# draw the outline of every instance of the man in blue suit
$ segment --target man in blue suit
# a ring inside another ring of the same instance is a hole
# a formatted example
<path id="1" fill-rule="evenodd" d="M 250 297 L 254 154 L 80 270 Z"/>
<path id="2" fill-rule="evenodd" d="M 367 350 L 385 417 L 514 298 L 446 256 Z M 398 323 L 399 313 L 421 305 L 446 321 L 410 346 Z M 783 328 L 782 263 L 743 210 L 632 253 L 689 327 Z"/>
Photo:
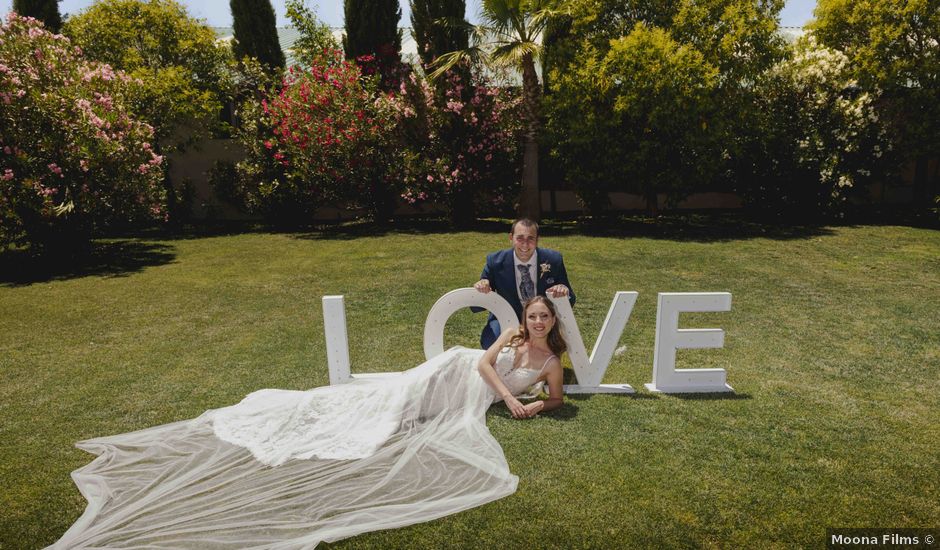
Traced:
<path id="1" fill-rule="evenodd" d="M 512 305 L 521 323 L 522 308 L 524 302 L 537 295 L 557 297 L 568 296 L 572 306 L 575 302 L 575 296 L 568 279 L 562 256 L 559 252 L 538 247 L 538 223 L 528 219 L 519 219 L 512 224 L 510 235 L 511 248 L 488 254 L 480 279 L 474 286 L 477 291 L 485 293 L 495 291 Z M 480 344 L 486 350 L 494 343 L 501 333 L 500 325 L 494 315 L 490 314 L 481 334 Z"/>

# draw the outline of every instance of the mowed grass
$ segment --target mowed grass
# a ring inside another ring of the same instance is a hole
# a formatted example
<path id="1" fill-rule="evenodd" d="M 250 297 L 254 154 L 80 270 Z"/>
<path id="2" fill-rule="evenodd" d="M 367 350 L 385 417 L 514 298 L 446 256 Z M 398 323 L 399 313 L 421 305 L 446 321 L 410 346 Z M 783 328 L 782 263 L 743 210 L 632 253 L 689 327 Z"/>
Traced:
<path id="1" fill-rule="evenodd" d="M 587 347 L 592 347 L 616 290 L 635 290 L 641 293 L 604 382 L 633 384 L 635 396 L 571 396 L 561 411 L 528 421 L 514 421 L 503 406 L 492 407 L 486 421 L 520 480 L 518 493 L 502 500 L 426 524 L 362 535 L 328 546 L 340 548 L 393 548 L 821 547 L 827 527 L 937 527 L 940 523 L 940 231 L 896 226 L 833 227 L 784 232 L 727 228 L 719 235 L 651 231 L 591 237 L 562 224 L 544 231 L 541 245 L 563 251 L 578 300 L 575 311 Z M 438 296 L 476 281 L 486 253 L 508 245 L 501 229 L 469 232 L 395 230 L 283 234 L 257 233 L 169 240 L 135 239 L 100 243 L 111 255 L 92 269 L 52 277 L 4 273 L 0 295 L 0 548 L 37 548 L 54 542 L 79 517 L 86 504 L 68 475 L 94 457 L 73 447 L 76 441 L 194 417 L 205 410 L 235 403 L 251 391 L 267 387 L 304 389 L 328 383 L 321 304 L 322 295 L 345 295 L 353 371 L 366 372 L 404 370 L 421 362 L 424 318 Z M 726 330 L 724 349 L 679 351 L 679 368 L 725 367 L 734 395 L 674 396 L 647 393 L 642 384 L 651 381 L 657 291 L 727 291 L 733 294 L 732 312 L 682 315 L 680 327 L 718 327 Z M 484 316 L 461 312 L 447 325 L 448 344 L 475 345 Z"/>

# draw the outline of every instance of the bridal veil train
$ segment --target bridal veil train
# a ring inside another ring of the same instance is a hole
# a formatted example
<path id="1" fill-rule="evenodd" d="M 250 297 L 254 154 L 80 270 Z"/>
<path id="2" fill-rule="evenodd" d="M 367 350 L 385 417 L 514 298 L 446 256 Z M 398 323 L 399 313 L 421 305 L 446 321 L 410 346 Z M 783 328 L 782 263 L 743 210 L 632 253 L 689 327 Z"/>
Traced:
<path id="1" fill-rule="evenodd" d="M 79 442 L 78 447 L 99 456 L 71 476 L 88 503 L 85 512 L 52 548 L 110 547 L 185 548 L 311 548 L 321 541 L 333 541 L 364 532 L 414 524 L 472 508 L 514 493 L 518 479 L 510 473 L 502 450 L 485 426 L 485 411 L 497 397 L 475 368 L 484 351 L 455 347 L 394 378 L 357 380 L 347 384 L 304 391 L 263 390 L 250 394 L 238 405 L 209 411 L 196 418 L 134 432 Z M 520 393 L 538 378 L 538 370 L 513 368 L 514 348 L 507 348 L 496 358 L 496 372 L 514 395 Z"/>

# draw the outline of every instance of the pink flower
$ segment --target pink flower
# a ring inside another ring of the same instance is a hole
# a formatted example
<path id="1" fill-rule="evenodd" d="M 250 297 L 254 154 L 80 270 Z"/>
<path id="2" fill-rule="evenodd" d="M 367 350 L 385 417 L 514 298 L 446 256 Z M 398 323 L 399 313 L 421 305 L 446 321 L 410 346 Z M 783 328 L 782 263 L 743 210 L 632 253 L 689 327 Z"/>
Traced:
<path id="1" fill-rule="evenodd" d="M 62 173 L 62 169 L 55 163 L 51 163 L 47 165 L 48 169 L 55 174 L 61 176 L 59 177 L 63 177 Z"/>
<path id="2" fill-rule="evenodd" d="M 7 181 L 11 180 L 14 178 L 14 174 L 12 170 L 10 169 L 5 169 L 3 174 L 4 175 L 0 176 L 0 180 Z"/>

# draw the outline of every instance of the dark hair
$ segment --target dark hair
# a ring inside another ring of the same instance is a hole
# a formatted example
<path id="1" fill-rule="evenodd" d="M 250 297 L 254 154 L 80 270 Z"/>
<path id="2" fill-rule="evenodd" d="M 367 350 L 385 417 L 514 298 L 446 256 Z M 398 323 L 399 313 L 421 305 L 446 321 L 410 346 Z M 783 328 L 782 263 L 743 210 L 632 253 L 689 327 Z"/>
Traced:
<path id="1" fill-rule="evenodd" d="M 552 328 L 547 336 L 547 342 L 552 353 L 559 357 L 567 350 L 567 345 L 561 334 L 556 310 L 553 303 L 544 296 L 535 296 L 526 302 L 523 307 L 522 322 L 519 327 L 519 332 L 510 339 L 509 346 L 518 347 L 529 340 L 529 335 L 526 326 L 526 313 L 529 307 L 536 303 L 542 303 L 548 308 L 554 321 Z"/>
<path id="2" fill-rule="evenodd" d="M 520 218 L 513 222 L 511 229 L 511 235 L 514 235 L 515 231 L 517 225 L 522 225 L 526 227 L 530 227 L 534 228 L 536 236 L 538 236 L 539 227 L 538 223 L 528 218 Z"/>

